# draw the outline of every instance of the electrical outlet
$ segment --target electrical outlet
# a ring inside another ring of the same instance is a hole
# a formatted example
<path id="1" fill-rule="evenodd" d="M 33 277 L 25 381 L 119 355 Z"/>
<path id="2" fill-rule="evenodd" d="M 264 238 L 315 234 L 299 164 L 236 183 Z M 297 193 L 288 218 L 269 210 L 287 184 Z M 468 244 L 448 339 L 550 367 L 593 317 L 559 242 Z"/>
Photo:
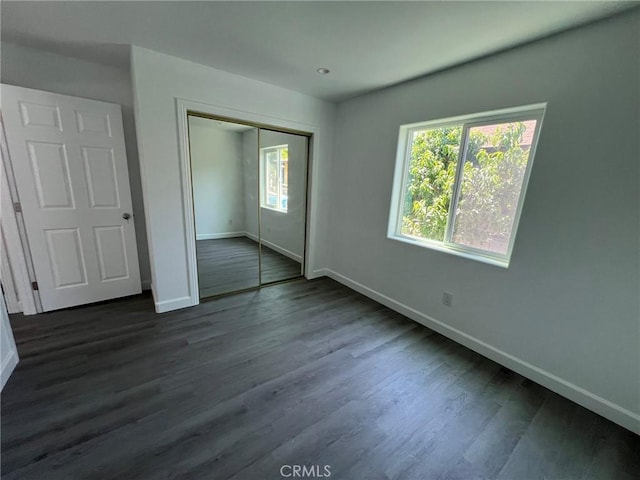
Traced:
<path id="1" fill-rule="evenodd" d="M 453 304 L 453 294 L 449 292 L 443 292 L 442 298 L 442 302 L 444 306 L 451 307 Z"/>

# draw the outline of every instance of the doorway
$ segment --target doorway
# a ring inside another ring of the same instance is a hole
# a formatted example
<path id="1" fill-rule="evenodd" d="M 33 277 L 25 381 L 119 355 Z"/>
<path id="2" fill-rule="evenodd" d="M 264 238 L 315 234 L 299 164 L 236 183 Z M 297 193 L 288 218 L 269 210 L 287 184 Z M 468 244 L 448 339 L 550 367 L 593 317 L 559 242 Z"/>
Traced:
<path id="1" fill-rule="evenodd" d="M 306 223 L 309 145 L 310 134 L 195 112 L 187 110 L 187 124 L 198 291 L 200 298 L 217 296 L 299 278 L 305 274 Z"/>

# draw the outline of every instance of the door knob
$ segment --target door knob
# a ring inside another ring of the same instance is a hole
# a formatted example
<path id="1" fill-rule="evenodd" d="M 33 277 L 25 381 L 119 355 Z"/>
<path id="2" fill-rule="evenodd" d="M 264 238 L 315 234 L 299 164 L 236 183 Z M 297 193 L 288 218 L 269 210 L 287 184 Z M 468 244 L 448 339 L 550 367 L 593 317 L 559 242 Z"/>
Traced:
<path id="1" fill-rule="evenodd" d="M 132 216 L 128 213 L 126 212 L 122 214 L 122 218 L 128 221 L 131 217 Z"/>

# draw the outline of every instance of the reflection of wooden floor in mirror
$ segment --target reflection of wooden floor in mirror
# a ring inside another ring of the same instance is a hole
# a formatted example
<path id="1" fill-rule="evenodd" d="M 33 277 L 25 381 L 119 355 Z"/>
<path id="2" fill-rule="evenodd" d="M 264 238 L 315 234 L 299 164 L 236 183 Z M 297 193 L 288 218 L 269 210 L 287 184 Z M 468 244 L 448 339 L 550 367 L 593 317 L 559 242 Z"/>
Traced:
<path id="1" fill-rule="evenodd" d="M 258 243 L 246 237 L 205 240 L 198 240 L 196 244 L 199 288 L 201 298 L 258 286 Z M 266 283 L 298 277 L 301 273 L 301 263 L 262 245 L 262 283 Z"/>

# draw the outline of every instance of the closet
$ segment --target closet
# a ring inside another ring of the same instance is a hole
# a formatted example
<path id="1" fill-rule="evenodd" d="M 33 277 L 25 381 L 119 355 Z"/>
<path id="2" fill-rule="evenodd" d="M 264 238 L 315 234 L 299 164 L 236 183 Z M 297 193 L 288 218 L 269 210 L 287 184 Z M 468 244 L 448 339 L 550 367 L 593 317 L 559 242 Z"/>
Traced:
<path id="1" fill-rule="evenodd" d="M 189 149 L 192 183 L 198 279 L 200 298 L 221 295 L 297 278 L 304 274 L 307 197 L 307 182 L 309 135 L 302 132 L 292 132 L 189 112 L 188 117 Z"/>

